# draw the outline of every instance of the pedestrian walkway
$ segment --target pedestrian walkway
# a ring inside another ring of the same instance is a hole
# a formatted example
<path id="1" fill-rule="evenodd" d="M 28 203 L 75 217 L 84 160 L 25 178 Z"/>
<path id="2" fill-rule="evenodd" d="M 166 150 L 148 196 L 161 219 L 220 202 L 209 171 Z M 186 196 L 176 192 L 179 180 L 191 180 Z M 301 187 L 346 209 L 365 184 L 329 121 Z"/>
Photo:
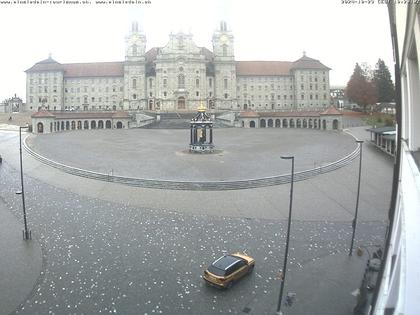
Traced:
<path id="1" fill-rule="evenodd" d="M 320 258 L 307 263 L 299 270 L 295 269 L 288 273 L 286 279 L 285 292 L 283 298 L 285 298 L 288 292 L 296 293 L 296 297 L 292 306 L 282 305 L 283 314 L 304 315 L 311 309 L 312 314 L 335 315 L 338 309 L 347 311 L 343 314 L 353 314 L 353 309 L 357 303 L 357 294 L 363 275 L 366 266 L 367 256 L 358 257 L 355 250 L 352 256 L 344 252 Z M 353 288 L 347 292 L 343 291 L 342 288 Z M 348 298 L 351 296 L 355 298 Z"/>
<path id="2" fill-rule="evenodd" d="M 24 241 L 22 235 L 23 226 L 18 220 L 10 211 L 4 201 L 0 198 L 0 295 L 0 315 L 10 314 L 30 295 L 40 275 L 42 266 L 42 254 L 40 244 L 35 240 Z"/>

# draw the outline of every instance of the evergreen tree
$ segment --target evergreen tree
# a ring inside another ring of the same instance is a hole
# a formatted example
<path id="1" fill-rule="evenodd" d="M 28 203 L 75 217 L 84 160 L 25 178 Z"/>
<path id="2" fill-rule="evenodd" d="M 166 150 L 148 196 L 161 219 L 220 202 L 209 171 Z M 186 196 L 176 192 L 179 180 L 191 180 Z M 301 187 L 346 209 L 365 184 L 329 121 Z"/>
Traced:
<path id="1" fill-rule="evenodd" d="M 347 85 L 346 90 L 346 95 L 349 100 L 356 103 L 360 106 L 366 111 L 367 105 L 372 105 L 376 103 L 377 99 L 376 89 L 372 81 L 369 80 L 369 75 L 361 67 L 357 62 L 354 71 Z"/>
<path id="2" fill-rule="evenodd" d="M 395 89 L 394 85 L 392 81 L 390 72 L 384 61 L 378 58 L 373 75 L 373 81 L 377 90 L 378 102 L 390 102 L 394 101 L 395 97 Z"/>

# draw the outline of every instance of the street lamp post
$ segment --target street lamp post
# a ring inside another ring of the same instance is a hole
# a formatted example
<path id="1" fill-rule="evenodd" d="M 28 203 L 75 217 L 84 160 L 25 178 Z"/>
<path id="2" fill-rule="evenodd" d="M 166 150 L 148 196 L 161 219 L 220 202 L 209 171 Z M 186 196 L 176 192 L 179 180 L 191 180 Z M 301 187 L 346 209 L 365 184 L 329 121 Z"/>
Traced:
<path id="1" fill-rule="evenodd" d="M 20 126 L 19 129 L 19 142 L 20 162 L 20 167 L 21 187 L 21 192 L 19 192 L 22 196 L 23 213 L 24 221 L 24 227 L 23 236 L 24 240 L 28 240 L 31 239 L 31 233 L 30 229 L 28 232 L 27 220 L 26 215 L 25 200 L 24 189 L 23 174 L 22 153 L 22 140 L 21 133 L 22 129 L 26 129 L 30 126 Z"/>
<path id="2" fill-rule="evenodd" d="M 352 222 L 352 229 L 353 229 L 352 233 L 351 246 L 350 244 L 349 256 L 352 256 L 354 241 L 356 227 L 357 221 L 359 203 L 360 187 L 361 178 L 362 158 L 362 150 L 363 146 L 362 145 L 364 141 L 362 140 L 355 140 L 358 144 L 360 149 L 359 156 L 359 164 L 358 183 L 357 194 L 356 201 L 356 205 L 354 218 Z"/>
<path id="3" fill-rule="evenodd" d="M 283 156 L 280 158 L 285 159 L 289 159 L 292 161 L 291 172 L 291 180 L 290 193 L 289 208 L 288 225 L 286 239 L 286 244 L 284 260 L 282 273 L 281 276 L 281 284 L 276 314 L 281 315 L 281 306 L 284 288 L 285 279 L 287 268 L 287 262 L 289 246 L 290 234 L 291 221 L 292 209 L 293 194 L 294 174 L 294 156 Z"/>

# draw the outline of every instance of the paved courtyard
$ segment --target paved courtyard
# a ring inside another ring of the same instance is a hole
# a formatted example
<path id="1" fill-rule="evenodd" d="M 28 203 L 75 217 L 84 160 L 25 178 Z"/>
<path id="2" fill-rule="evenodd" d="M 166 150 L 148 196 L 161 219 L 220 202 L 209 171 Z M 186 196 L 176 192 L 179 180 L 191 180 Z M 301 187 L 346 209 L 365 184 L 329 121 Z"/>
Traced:
<path id="1" fill-rule="evenodd" d="M 108 174 L 155 179 L 203 181 L 201 180 L 231 180 L 255 178 L 284 174 L 290 172 L 290 166 L 279 159 L 280 155 L 291 154 L 296 156 L 296 171 L 309 169 L 337 160 L 353 151 L 356 147 L 355 139 L 346 133 L 301 129 L 276 129 L 272 128 L 262 129 L 218 128 L 214 130 L 214 141 L 216 145 L 216 154 L 192 154 L 188 153 L 190 129 L 151 129 L 103 130 L 76 131 L 32 136 L 28 139 L 28 144 L 37 152 L 53 160 L 72 166 Z"/>
<path id="2" fill-rule="evenodd" d="M 96 313 L 133 314 L 253 314 L 274 314 L 280 285 L 278 272 L 282 265 L 287 218 L 289 185 L 234 191 L 205 192 L 171 191 L 130 187 L 72 176 L 43 165 L 25 154 L 24 163 L 28 217 L 35 244 L 41 244 L 42 265 L 37 279 L 25 294 L 10 287 L 11 293 L 19 303 L 0 314 L 7 314 L 15 309 L 15 314 L 91 314 Z M 286 291 L 297 292 L 297 300 L 291 308 L 284 308 L 284 314 L 350 314 L 356 298 L 351 294 L 359 286 L 366 257 L 347 256 L 350 239 L 357 179 L 357 162 L 341 169 L 295 184 L 295 193 L 291 244 Z M 360 213 L 356 236 L 356 245 L 370 246 L 383 242 L 391 187 L 392 160 L 366 143 L 364 151 Z M 222 253 L 243 249 L 256 258 L 257 265 L 254 273 L 227 291 L 220 291 L 206 286 L 199 276 L 207 264 Z M 17 133 L 2 132 L 0 146 L 4 160 L 0 168 L 0 195 L 8 210 L 17 218 L 21 218 L 21 200 L 14 193 L 19 187 Z M 72 150 L 75 160 L 84 160 L 86 151 Z M 362 128 L 351 131 L 358 137 L 367 136 Z M 61 143 L 54 143 L 56 151 L 67 150 Z M 21 230 L 17 230 L 15 238 L 19 239 Z M 354 141 L 348 136 L 350 148 Z M 347 136 L 339 136 L 346 142 Z"/>

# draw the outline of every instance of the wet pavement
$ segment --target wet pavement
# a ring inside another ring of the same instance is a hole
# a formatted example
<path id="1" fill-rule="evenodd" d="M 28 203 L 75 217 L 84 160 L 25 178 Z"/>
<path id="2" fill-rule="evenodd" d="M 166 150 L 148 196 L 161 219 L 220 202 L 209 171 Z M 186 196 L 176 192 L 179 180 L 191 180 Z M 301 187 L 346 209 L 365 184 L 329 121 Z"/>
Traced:
<path id="1" fill-rule="evenodd" d="M 280 192 L 282 205 L 275 199 L 250 216 L 235 212 L 229 196 L 221 192 L 211 194 L 223 208 L 218 211 L 204 211 L 209 206 L 196 197 L 208 194 L 190 193 L 190 198 L 195 201 L 196 211 L 185 210 L 182 205 L 192 203 L 187 192 L 165 195 L 168 202 L 148 207 L 147 199 L 160 194 L 148 189 L 115 189 L 121 198 L 107 198 L 108 191 L 98 185 L 95 198 L 89 192 L 91 180 L 81 179 L 74 180 L 70 175 L 61 175 L 32 161 L 26 155 L 24 162 L 28 169 L 25 181 L 28 221 L 34 237 L 33 244 L 42 244 L 42 271 L 30 270 L 25 273 L 33 278 L 31 290 L 26 294 L 14 293 L 15 300 L 23 302 L 13 314 L 91 314 L 95 313 L 130 314 L 275 314 L 280 284 L 278 273 L 282 266 L 287 222 L 284 215 L 287 211 L 288 186 L 277 189 L 255 189 L 246 191 L 254 198 Z M 282 308 L 285 314 L 330 314 L 350 314 L 356 300 L 352 293 L 360 284 L 366 257 L 347 257 L 351 234 L 351 212 L 338 210 L 330 200 L 337 199 L 343 207 L 347 207 L 338 184 L 344 173 L 331 174 L 296 185 L 295 199 L 296 215 L 293 219 L 288 268 L 285 292 L 292 291 L 297 294 L 294 306 Z M 257 264 L 254 273 L 235 284 L 231 290 L 221 291 L 207 286 L 200 276 L 204 268 L 221 253 L 242 250 L 256 258 Z M 361 217 L 356 234 L 356 246 L 380 244 L 384 240 L 386 211 L 385 202 L 368 198 L 360 206 L 370 214 Z M 21 214 L 21 198 L 14 193 L 19 185 L 19 173 L 10 151 L 0 169 L 0 196 L 4 199 L 5 210 L 12 214 L 16 224 Z M 318 198 L 316 207 L 307 210 L 303 203 L 311 186 L 317 186 L 317 191 L 322 193 Z M 12 243 L 22 242 L 20 236 L 2 245 L 1 252 L 14 258 Z M 374 195 L 375 187 L 366 177 L 365 195 Z M 378 162 L 376 168 L 372 166 L 372 175 L 380 172 L 388 163 Z M 330 181 L 338 190 L 333 192 L 327 188 Z M 377 187 L 387 182 L 373 180 Z M 16 279 L 14 286 L 25 287 Z M 280 217 L 272 214 L 279 207 Z M 86 183 L 82 190 L 74 186 Z M 62 185 L 51 185 L 56 179 Z M 132 194 L 139 194 L 140 202 Z M 25 253 L 26 249 L 20 249 L 20 254 Z M 376 202 L 378 209 L 371 208 Z"/>

